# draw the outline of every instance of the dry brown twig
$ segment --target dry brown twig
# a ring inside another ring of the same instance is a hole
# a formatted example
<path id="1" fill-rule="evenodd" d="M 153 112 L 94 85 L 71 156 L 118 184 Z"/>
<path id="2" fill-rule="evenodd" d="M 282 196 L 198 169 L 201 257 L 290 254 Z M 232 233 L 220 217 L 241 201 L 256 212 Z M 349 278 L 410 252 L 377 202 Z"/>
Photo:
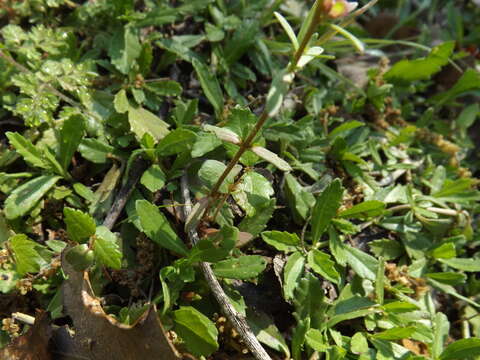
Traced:
<path id="1" fill-rule="evenodd" d="M 237 311 L 230 302 L 228 297 L 225 293 L 218 280 L 215 276 L 211 268 L 209 263 L 201 262 L 200 267 L 209 286 L 221 309 L 224 314 L 232 324 L 236 331 L 238 332 L 248 348 L 257 360 L 271 360 L 271 358 L 259 342 L 247 323 L 244 316 Z M 188 185 L 187 176 L 183 175 L 181 182 L 181 187 L 183 199 L 185 205 L 183 209 L 186 219 L 192 211 L 192 205 Z M 188 228 L 187 233 L 189 239 L 194 246 L 199 240 L 199 236 L 195 228 Z"/>

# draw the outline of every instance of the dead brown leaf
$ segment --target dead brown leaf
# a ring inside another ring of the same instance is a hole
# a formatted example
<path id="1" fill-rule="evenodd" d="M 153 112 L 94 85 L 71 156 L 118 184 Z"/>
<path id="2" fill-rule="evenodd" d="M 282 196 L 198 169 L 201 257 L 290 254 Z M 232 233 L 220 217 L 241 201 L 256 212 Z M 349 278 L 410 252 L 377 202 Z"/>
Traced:
<path id="1" fill-rule="evenodd" d="M 121 323 L 113 317 L 105 313 L 98 298 L 94 295 L 87 272 L 77 272 L 62 258 L 62 267 L 68 277 L 63 286 L 63 303 L 65 313 L 71 317 L 75 334 L 71 342 L 63 336 L 60 341 L 66 349 L 56 345 L 64 359 L 76 359 L 105 360 L 109 359 L 124 360 L 141 360 L 148 359 L 175 360 L 181 358 L 178 353 L 170 342 L 153 306 L 148 309 L 132 326 Z"/>
<path id="2" fill-rule="evenodd" d="M 403 346 L 417 355 L 422 355 L 429 356 L 428 348 L 425 344 L 415 340 L 406 339 L 402 339 L 401 343 L 402 343 Z"/>

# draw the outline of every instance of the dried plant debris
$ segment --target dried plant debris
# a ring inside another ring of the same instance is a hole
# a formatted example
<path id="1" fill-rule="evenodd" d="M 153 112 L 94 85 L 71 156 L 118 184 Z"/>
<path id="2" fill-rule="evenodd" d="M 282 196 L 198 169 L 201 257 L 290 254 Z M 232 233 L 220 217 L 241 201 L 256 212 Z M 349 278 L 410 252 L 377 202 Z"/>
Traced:
<path id="1" fill-rule="evenodd" d="M 44 311 L 38 311 L 36 315 L 34 324 L 30 327 L 26 333 L 15 337 L 11 344 L 0 350 L 0 358 L 6 360 L 51 360 L 55 359 L 51 351 L 50 344 L 50 340 L 52 336 L 52 330 L 48 313 Z"/>
<path id="2" fill-rule="evenodd" d="M 157 315 L 155 307 L 151 305 L 132 325 L 127 325 L 106 314 L 101 305 L 101 301 L 93 293 L 87 272 L 77 272 L 64 260 L 62 267 L 68 278 L 64 283 L 62 289 L 63 304 L 65 313 L 72 319 L 74 333 L 72 341 L 67 345 L 72 347 L 60 349 L 69 356 L 80 356 L 90 359 L 166 359 L 182 359 L 171 343 Z"/>

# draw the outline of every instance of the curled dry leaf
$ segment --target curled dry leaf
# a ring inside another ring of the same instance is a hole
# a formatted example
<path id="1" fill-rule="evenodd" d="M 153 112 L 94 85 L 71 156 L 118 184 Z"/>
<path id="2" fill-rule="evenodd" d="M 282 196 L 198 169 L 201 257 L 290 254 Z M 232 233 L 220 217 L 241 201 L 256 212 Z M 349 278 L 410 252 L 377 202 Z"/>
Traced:
<path id="1" fill-rule="evenodd" d="M 94 360 L 117 359 L 139 360 L 148 359 L 174 360 L 182 358 L 170 342 L 158 317 L 154 306 L 152 306 L 132 325 L 123 324 L 113 317 L 105 313 L 98 298 L 94 294 L 89 279 L 88 272 L 76 272 L 62 256 L 62 267 L 68 278 L 63 285 L 63 302 L 65 313 L 71 317 L 75 334 L 71 342 L 64 342 L 69 348 L 60 350 L 64 354 L 68 354 L 67 358 L 82 358 Z"/>

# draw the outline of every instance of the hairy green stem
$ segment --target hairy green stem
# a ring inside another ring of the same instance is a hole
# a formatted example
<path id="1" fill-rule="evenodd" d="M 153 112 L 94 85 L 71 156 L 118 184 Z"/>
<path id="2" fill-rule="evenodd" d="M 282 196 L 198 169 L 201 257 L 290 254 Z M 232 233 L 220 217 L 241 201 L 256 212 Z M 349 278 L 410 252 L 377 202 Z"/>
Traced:
<path id="1" fill-rule="evenodd" d="M 250 132 L 247 137 L 242 143 L 240 147 L 223 172 L 212 189 L 209 195 L 210 199 L 215 199 L 218 195 L 218 191 L 223 182 L 242 156 L 251 146 L 254 139 L 262 128 L 269 117 L 268 115 L 268 111 L 265 109 L 258 120 L 254 127 Z M 294 72 L 301 57 L 317 27 L 322 19 L 323 10 L 321 6 L 317 6 L 313 19 L 299 47 L 295 53 L 292 61 L 288 67 L 289 72 Z M 206 210 L 205 214 L 209 213 Z"/>
<path id="2" fill-rule="evenodd" d="M 210 203 L 205 212 L 205 216 L 209 216 L 208 215 L 212 201 L 219 197 L 219 193 L 218 192 L 221 186 L 231 171 L 238 162 L 243 154 L 251 147 L 253 141 L 266 122 L 269 118 L 269 112 L 265 109 L 262 113 L 255 126 L 250 132 L 247 137 L 242 143 L 240 147 L 223 172 L 213 187 L 209 194 Z M 294 54 L 293 59 L 287 67 L 287 73 L 295 73 L 298 63 L 320 23 L 324 20 L 324 9 L 321 5 L 323 4 L 318 4 L 312 19 L 299 47 Z M 341 23 L 341 26 L 345 26 L 351 23 L 356 16 L 362 14 L 375 4 L 379 0 L 372 0 L 363 7 L 354 12 L 349 18 Z M 317 45 L 325 42 L 331 39 L 337 32 L 329 32 L 317 41 Z"/>

